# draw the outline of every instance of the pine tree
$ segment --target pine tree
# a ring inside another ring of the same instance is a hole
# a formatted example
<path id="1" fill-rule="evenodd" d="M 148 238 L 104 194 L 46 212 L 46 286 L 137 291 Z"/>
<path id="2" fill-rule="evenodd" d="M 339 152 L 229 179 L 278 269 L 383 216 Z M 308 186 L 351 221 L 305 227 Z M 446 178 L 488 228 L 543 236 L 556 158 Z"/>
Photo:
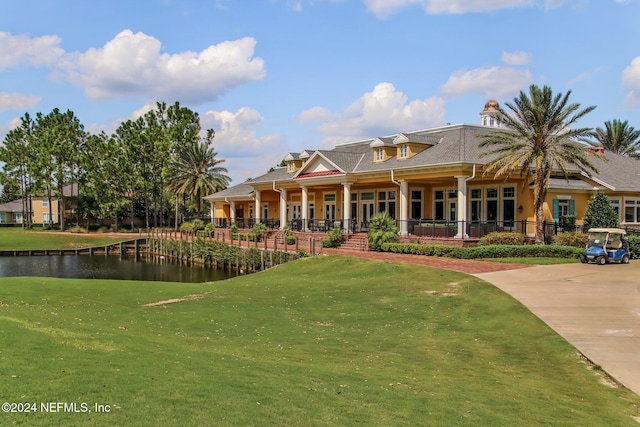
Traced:
<path id="1" fill-rule="evenodd" d="M 587 231 L 591 228 L 599 227 L 610 228 L 615 228 L 619 227 L 619 217 L 614 208 L 603 191 L 599 191 L 588 201 L 587 209 L 584 218 L 584 231 Z"/>

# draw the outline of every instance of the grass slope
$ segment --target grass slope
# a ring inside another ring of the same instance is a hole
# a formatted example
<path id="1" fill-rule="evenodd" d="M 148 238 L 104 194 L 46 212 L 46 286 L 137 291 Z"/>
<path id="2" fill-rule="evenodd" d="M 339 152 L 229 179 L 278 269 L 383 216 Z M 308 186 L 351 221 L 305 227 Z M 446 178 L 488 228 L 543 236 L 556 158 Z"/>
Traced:
<path id="1" fill-rule="evenodd" d="M 71 249 L 95 246 L 99 246 L 126 240 L 126 238 L 118 237 L 105 237 L 95 234 L 73 234 L 50 231 L 26 231 L 19 228 L 9 228 L 2 227 L 0 230 L 0 250 L 29 250 L 52 249 Z M 137 238 L 137 235 L 132 235 L 131 239 Z"/>
<path id="2" fill-rule="evenodd" d="M 503 426 L 524 425 L 637 426 L 639 397 L 627 390 L 602 386 L 599 375 L 581 362 L 576 350 L 517 302 L 485 282 L 464 274 L 418 266 L 336 257 L 305 258 L 265 272 L 209 284 L 189 284 L 36 278 L 0 278 L 0 397 L 9 402 L 71 402 L 110 405 L 110 413 L 56 413 L 0 414 L 2 424 L 40 426 L 134 425 L 138 426 L 227 425 L 343 426 L 354 425 L 436 425 Z M 152 307 L 144 304 L 198 294 L 202 298 Z"/>

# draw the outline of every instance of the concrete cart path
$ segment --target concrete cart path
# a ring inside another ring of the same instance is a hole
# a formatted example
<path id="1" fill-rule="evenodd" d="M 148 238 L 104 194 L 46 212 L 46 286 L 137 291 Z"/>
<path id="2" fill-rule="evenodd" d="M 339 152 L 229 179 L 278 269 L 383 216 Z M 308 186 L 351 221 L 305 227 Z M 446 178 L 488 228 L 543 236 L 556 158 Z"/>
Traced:
<path id="1" fill-rule="evenodd" d="M 591 264 L 570 264 L 543 266 L 495 272 L 479 273 L 473 275 L 493 284 L 518 300 L 592 361 L 600 366 L 612 377 L 640 396 L 640 261 L 636 260 L 627 265 L 610 264 L 602 266 Z"/>

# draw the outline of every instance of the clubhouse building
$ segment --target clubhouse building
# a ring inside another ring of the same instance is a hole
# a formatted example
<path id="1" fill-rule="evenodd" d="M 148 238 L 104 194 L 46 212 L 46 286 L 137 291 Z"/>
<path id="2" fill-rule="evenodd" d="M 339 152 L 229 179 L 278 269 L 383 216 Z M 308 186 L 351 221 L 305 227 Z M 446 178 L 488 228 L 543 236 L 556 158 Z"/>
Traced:
<path id="1" fill-rule="evenodd" d="M 535 235 L 532 181 L 516 175 L 507 179 L 484 173 L 490 158 L 481 156 L 483 149 L 479 147 L 483 135 L 500 127 L 501 123 L 495 119 L 499 104 L 491 99 L 480 113 L 480 125 L 456 124 L 340 144 L 331 150 L 306 149 L 285 156 L 286 167 L 279 167 L 253 179 L 205 197 L 211 204 L 211 219 L 221 228 L 235 223 L 241 228 L 248 228 L 258 221 L 272 228 L 290 227 L 294 231 L 306 232 L 323 231 L 338 227 L 349 233 L 366 232 L 374 214 L 385 211 L 396 220 L 401 235 L 459 238 L 478 238 L 490 231 L 515 230 L 529 236 Z M 562 223 L 564 217 L 573 216 L 579 225 L 586 211 L 588 201 L 599 189 L 604 191 L 618 213 L 622 226 L 640 226 L 640 161 L 585 145 L 599 171 L 591 176 L 574 169 L 568 179 L 560 174 L 552 176 L 544 207 L 546 221 L 550 224 Z"/>

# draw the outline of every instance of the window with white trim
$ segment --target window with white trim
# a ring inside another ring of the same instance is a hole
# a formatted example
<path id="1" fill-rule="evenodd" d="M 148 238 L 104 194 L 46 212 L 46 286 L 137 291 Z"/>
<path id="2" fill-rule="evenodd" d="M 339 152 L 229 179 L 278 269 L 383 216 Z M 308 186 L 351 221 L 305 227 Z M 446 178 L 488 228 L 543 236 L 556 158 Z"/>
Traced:
<path id="1" fill-rule="evenodd" d="M 496 222 L 500 225 L 508 228 L 514 226 L 516 217 L 516 187 L 512 185 L 506 185 L 504 186 L 486 186 L 473 187 L 469 189 L 469 220 L 476 222 Z"/>
<path id="2" fill-rule="evenodd" d="M 378 161 L 382 161 L 383 159 L 383 149 L 381 148 L 377 148 L 375 151 L 375 160 Z"/>
<path id="3" fill-rule="evenodd" d="M 50 217 L 48 212 L 44 212 L 43 215 L 43 219 L 42 223 L 44 224 L 48 224 L 50 223 L 49 219 Z"/>
<path id="4" fill-rule="evenodd" d="M 498 188 L 486 188 L 486 221 L 498 221 Z"/>
<path id="5" fill-rule="evenodd" d="M 504 227 L 513 227 L 515 219 L 515 187 L 502 187 L 502 219 Z"/>
<path id="6" fill-rule="evenodd" d="M 392 191 L 378 191 L 378 212 L 387 212 L 391 217 L 395 219 L 396 215 L 396 190 Z"/>
<path id="7" fill-rule="evenodd" d="M 482 217 L 482 188 L 475 188 L 471 190 L 470 219 L 472 221 L 481 221 Z"/>
<path id="8" fill-rule="evenodd" d="M 411 190 L 411 219 L 418 219 L 422 218 L 422 190 Z"/>
<path id="9" fill-rule="evenodd" d="M 42 200 L 42 207 L 44 208 L 48 208 L 49 206 L 49 201 L 48 197 L 43 197 Z"/>
<path id="10" fill-rule="evenodd" d="M 625 205 L 624 212 L 625 223 L 635 223 L 640 222 L 640 199 L 631 199 L 625 198 L 624 207 Z"/>
<path id="11" fill-rule="evenodd" d="M 407 149 L 407 145 L 405 144 L 401 144 L 400 147 L 400 158 L 406 158 L 408 150 Z"/>

